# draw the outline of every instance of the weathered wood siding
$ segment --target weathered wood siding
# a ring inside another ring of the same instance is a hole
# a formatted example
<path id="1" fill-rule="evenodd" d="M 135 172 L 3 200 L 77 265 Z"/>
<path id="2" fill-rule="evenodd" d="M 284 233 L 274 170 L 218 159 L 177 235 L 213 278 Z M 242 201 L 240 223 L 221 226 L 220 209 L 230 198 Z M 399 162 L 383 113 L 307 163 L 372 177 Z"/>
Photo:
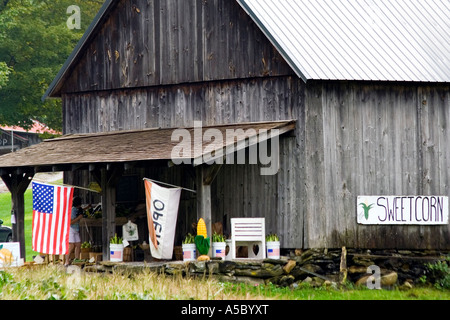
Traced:
<path id="1" fill-rule="evenodd" d="M 226 232 L 231 216 L 266 217 L 267 231 L 281 234 L 282 246 L 286 248 L 305 247 L 418 248 L 450 248 L 449 226 L 363 226 L 356 223 L 356 196 L 363 195 L 450 195 L 450 120 L 449 87 L 427 84 L 310 81 L 305 85 L 293 72 L 251 20 L 234 1 L 212 0 L 162 1 L 131 0 L 119 2 L 83 53 L 62 89 L 64 133 L 83 133 L 159 127 L 185 127 L 200 119 L 204 125 L 258 121 L 297 119 L 296 131 L 280 140 L 280 170 L 276 176 L 260 176 L 258 165 L 224 165 L 212 186 L 213 222 L 223 221 Z M 195 174 L 183 167 L 169 168 L 147 168 L 144 176 L 195 189 Z M 178 233 L 185 234 L 196 217 L 196 203 L 192 195 L 186 195 L 180 206 Z"/>
<path id="2" fill-rule="evenodd" d="M 164 128 L 193 126 L 195 121 L 202 121 L 204 126 L 211 125 L 258 121 L 287 120 L 297 118 L 302 98 L 301 87 L 305 85 L 298 78 L 289 76 L 283 77 L 255 78 L 236 81 L 221 81 L 157 87 L 151 87 L 98 92 L 63 94 L 64 114 L 64 133 L 86 133 L 160 127 Z"/>
<path id="3" fill-rule="evenodd" d="M 153 1 L 141 0 L 120 1 L 120 2 L 84 52 L 68 80 L 64 85 L 61 92 L 74 92 L 150 86 L 190 82 L 197 82 L 222 79 L 234 79 L 261 76 L 294 74 L 285 61 L 248 16 L 235 1 L 211 0 L 157 0 Z"/>
<path id="4" fill-rule="evenodd" d="M 195 120 L 201 120 L 204 125 L 258 121 L 297 119 L 297 128 L 294 133 L 280 138 L 280 172 L 274 176 L 261 176 L 259 165 L 223 165 L 213 185 L 213 222 L 224 222 L 225 230 L 229 230 L 229 217 L 266 217 L 268 230 L 283 235 L 282 244 L 286 247 L 301 247 L 303 239 L 303 218 L 302 193 L 303 158 L 300 151 L 303 144 L 304 125 L 303 117 L 304 83 L 296 77 L 279 77 L 257 78 L 166 86 L 118 90 L 103 92 L 72 93 L 63 95 L 65 133 L 83 133 L 159 127 L 179 127 L 192 126 Z M 158 168 L 158 174 L 152 171 L 152 178 L 195 189 L 191 184 L 195 181 L 187 168 Z M 182 234 L 190 230 L 190 224 L 196 220 L 195 204 L 190 198 L 181 204 L 179 226 Z"/>
<path id="5" fill-rule="evenodd" d="M 204 125 L 273 120 L 298 119 L 301 115 L 304 85 L 249 17 L 236 2 L 216 0 L 156 1 L 133 0 L 120 2 L 107 19 L 86 49 L 62 89 L 64 133 L 82 133 L 160 127 L 179 127 L 192 126 L 194 121 L 202 120 Z M 296 130 L 297 136 L 282 138 L 280 175 L 272 177 L 261 177 L 257 165 L 224 166 L 213 185 L 216 200 L 213 204 L 213 221 L 224 221 L 226 230 L 230 221 L 222 217 L 253 216 L 265 216 L 270 231 L 288 235 L 281 242 L 288 247 L 302 246 L 302 216 L 298 197 L 291 197 L 301 182 L 295 173 L 301 166 L 302 157 L 291 158 L 292 154 L 298 154 L 304 130 Z M 157 168 L 160 176 L 155 178 L 186 186 L 192 178 L 183 170 Z M 181 205 L 179 225 L 182 234 L 191 228 L 188 219 L 195 222 L 196 210 L 192 211 L 192 198 Z M 230 186 L 236 189 L 236 193 L 229 193 Z M 279 202 L 279 197 L 288 201 Z"/>
<path id="6" fill-rule="evenodd" d="M 338 247 L 344 245 L 351 247 L 376 248 L 450 248 L 450 226 L 365 226 L 356 224 L 356 196 L 364 195 L 450 195 L 450 111 L 448 86 L 431 86 L 357 83 L 353 82 L 316 82 L 307 85 L 305 118 L 306 124 L 306 170 L 305 247 Z"/>

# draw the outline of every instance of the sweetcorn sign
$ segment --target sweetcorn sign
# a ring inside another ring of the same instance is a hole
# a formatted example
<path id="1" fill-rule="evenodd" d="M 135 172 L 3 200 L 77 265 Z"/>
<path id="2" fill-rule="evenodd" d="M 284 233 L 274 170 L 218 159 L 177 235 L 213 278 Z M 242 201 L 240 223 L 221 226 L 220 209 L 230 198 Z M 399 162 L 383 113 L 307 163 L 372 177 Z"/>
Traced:
<path id="1" fill-rule="evenodd" d="M 423 225 L 444 225 L 449 223 L 449 200 L 447 196 L 357 196 L 357 222 L 361 224 L 400 224 Z"/>

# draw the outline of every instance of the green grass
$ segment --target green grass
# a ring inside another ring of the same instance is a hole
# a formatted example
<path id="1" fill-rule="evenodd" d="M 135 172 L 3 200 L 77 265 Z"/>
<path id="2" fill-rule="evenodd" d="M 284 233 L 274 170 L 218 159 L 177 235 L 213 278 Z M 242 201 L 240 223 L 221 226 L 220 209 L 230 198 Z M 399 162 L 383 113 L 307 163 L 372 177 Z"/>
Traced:
<path id="1" fill-rule="evenodd" d="M 282 288 L 271 285 L 250 285 L 227 283 L 223 283 L 208 277 L 200 277 L 195 279 L 182 277 L 180 273 L 172 276 L 144 271 L 140 273 L 124 274 L 114 272 L 113 274 L 103 273 L 90 273 L 83 271 L 77 273 L 69 274 L 63 266 L 50 264 L 0 270 L 0 300 L 137 300 L 435 300 L 450 300 L 450 290 L 446 290 L 429 287 L 418 287 L 405 291 L 396 289 L 390 290 L 370 290 L 366 288 L 356 288 L 351 286 L 340 288 L 327 287 L 313 288 L 301 285 L 294 289 L 286 287 Z"/>
<path id="2" fill-rule="evenodd" d="M 277 287 L 273 285 L 251 286 L 249 285 L 228 283 L 224 285 L 225 289 L 225 293 L 229 294 L 234 293 L 238 295 L 256 296 L 268 299 L 295 300 L 450 300 L 450 290 L 440 289 L 432 287 L 416 287 L 412 289 L 404 291 L 395 288 L 391 290 L 381 289 L 383 290 L 371 290 L 364 287 L 345 286 L 340 288 L 336 288 L 323 286 L 317 288 L 313 288 L 307 285 L 302 285 L 294 289 L 287 287 Z"/>
<path id="3" fill-rule="evenodd" d="M 25 238 L 26 254 L 25 261 L 32 261 L 34 256 L 38 254 L 31 249 L 32 229 L 32 190 L 28 189 L 25 193 L 24 197 L 25 199 Z M 4 225 L 11 227 L 11 195 L 8 191 L 7 193 L 0 193 L 0 219 L 4 220 Z"/>

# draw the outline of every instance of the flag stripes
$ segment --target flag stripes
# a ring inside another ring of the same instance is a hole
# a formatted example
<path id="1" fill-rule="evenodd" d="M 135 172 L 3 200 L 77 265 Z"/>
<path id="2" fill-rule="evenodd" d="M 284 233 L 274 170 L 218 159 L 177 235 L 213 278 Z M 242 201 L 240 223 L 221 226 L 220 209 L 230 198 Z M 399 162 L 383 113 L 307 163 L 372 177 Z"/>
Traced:
<path id="1" fill-rule="evenodd" d="M 57 186 L 33 182 L 32 186 L 33 196 L 33 211 L 32 234 L 32 249 L 37 252 L 47 254 L 64 254 L 68 253 L 68 248 L 70 221 L 73 191 L 73 187 Z"/>

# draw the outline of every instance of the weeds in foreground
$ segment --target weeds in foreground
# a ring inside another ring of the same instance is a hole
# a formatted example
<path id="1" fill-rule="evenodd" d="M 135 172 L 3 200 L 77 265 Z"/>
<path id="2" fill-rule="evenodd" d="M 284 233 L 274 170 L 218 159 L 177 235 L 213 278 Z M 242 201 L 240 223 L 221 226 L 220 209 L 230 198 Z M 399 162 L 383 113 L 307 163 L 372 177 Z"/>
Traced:
<path id="1" fill-rule="evenodd" d="M 432 281 L 437 289 L 450 289 L 450 257 L 446 257 L 446 259 L 442 261 L 438 261 L 435 263 L 430 263 L 426 265 Z"/>
<path id="2" fill-rule="evenodd" d="M 259 297 L 247 297 L 241 294 L 236 294 L 231 291 L 225 292 L 223 286 L 213 279 L 197 279 L 185 278 L 180 275 L 168 276 L 147 272 L 128 274 L 110 273 L 86 273 L 81 271 L 69 273 L 63 266 L 50 266 L 29 269 L 23 268 L 13 268 L 0 271 L 0 299 L 15 300 L 181 300 L 245 299 L 250 298 L 255 299 Z"/>
<path id="3" fill-rule="evenodd" d="M 409 291 L 391 290 L 372 290 L 350 286 L 313 288 L 306 284 L 302 284 L 295 288 L 282 288 L 271 284 L 263 285 L 256 285 L 229 283 L 222 283 L 212 278 L 202 277 L 194 279 L 184 277 L 180 274 L 174 275 L 161 275 L 144 271 L 140 273 L 121 274 L 117 273 L 87 273 L 80 270 L 73 272 L 69 272 L 63 266 L 54 265 L 29 268 L 13 268 L 0 271 L 0 299 L 7 300 L 261 300 L 265 299 L 288 300 L 406 300 L 414 299 L 426 300 L 450 300 L 450 290 L 432 288 L 415 288 Z"/>

